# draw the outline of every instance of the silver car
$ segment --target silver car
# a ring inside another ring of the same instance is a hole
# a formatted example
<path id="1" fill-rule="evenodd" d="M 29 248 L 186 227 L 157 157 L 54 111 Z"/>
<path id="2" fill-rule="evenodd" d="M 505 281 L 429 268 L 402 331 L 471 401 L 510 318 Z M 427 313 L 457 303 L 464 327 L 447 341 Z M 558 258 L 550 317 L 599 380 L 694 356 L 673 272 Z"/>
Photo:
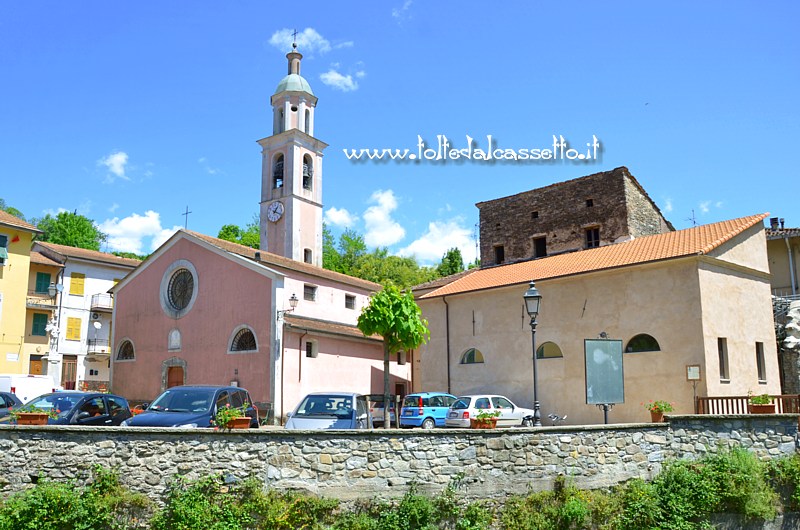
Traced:
<path id="1" fill-rule="evenodd" d="M 357 393 L 341 392 L 318 392 L 308 394 L 288 416 L 285 428 L 290 429 L 318 430 L 335 429 L 369 429 L 373 427 L 366 396 Z"/>
<path id="2" fill-rule="evenodd" d="M 483 394 L 479 395 L 460 396 L 451 406 L 445 420 L 445 427 L 451 427 L 470 428 L 470 418 L 475 418 L 481 411 L 485 410 L 490 412 L 499 411 L 500 413 L 497 419 L 497 427 L 506 427 L 519 426 L 528 427 L 533 426 L 533 410 L 517 406 L 504 396 Z"/>

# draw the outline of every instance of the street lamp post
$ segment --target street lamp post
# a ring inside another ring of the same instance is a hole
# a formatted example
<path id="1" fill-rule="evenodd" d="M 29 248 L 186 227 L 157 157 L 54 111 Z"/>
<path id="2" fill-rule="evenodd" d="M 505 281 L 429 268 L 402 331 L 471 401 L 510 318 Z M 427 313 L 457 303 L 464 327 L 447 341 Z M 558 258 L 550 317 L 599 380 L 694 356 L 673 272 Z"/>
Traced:
<path id="1" fill-rule="evenodd" d="M 535 335 L 537 323 L 536 321 L 539 311 L 542 297 L 535 287 L 534 281 L 531 281 L 528 289 L 523 296 L 525 303 L 527 312 L 531 319 L 530 323 L 532 336 L 533 364 L 533 382 L 534 404 L 534 426 L 541 426 L 540 407 L 537 390 L 538 385 L 537 358 Z"/>

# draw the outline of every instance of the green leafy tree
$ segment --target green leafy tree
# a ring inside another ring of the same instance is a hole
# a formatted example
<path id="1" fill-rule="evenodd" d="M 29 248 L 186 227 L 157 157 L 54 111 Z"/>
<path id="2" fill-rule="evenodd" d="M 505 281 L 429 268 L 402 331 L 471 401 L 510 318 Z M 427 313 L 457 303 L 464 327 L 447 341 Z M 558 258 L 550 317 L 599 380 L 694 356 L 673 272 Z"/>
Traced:
<path id="1" fill-rule="evenodd" d="M 233 224 L 227 224 L 222 226 L 217 236 L 220 239 L 229 241 L 256 249 L 260 248 L 260 222 L 258 214 L 254 214 L 252 221 L 243 227 Z"/>
<path id="2" fill-rule="evenodd" d="M 437 268 L 437 273 L 443 277 L 458 273 L 464 271 L 464 261 L 460 249 L 456 248 L 451 248 L 446 252 Z"/>
<path id="3" fill-rule="evenodd" d="M 323 268 L 341 273 L 341 257 L 336 247 L 336 240 L 329 228 L 323 222 Z"/>
<path id="4" fill-rule="evenodd" d="M 389 404 L 389 376 L 390 356 L 395 353 L 414 349 L 425 343 L 430 336 L 427 320 L 422 317 L 421 310 L 414 300 L 412 293 L 408 291 L 402 294 L 397 287 L 390 285 L 385 287 L 379 292 L 371 296 L 370 302 L 362 311 L 358 319 L 357 326 L 365 336 L 371 336 L 377 334 L 383 336 L 384 364 L 384 404 Z M 390 428 L 390 406 L 384 406 L 384 428 Z"/>
<path id="5" fill-rule="evenodd" d="M 0 198 L 0 210 L 4 211 L 20 219 L 25 220 L 25 218 L 21 211 L 16 208 L 7 205 L 4 199 Z"/>
<path id="6" fill-rule="evenodd" d="M 99 230 L 94 221 L 76 212 L 60 212 L 54 217 L 49 214 L 33 223 L 44 233 L 36 237 L 39 241 L 99 251 L 101 244 L 107 240 L 107 235 Z"/>
<path id="7" fill-rule="evenodd" d="M 142 260 L 142 261 L 148 257 L 148 255 L 139 255 L 135 253 L 131 252 L 114 251 L 114 252 L 110 253 L 119 257 L 133 259 Z"/>

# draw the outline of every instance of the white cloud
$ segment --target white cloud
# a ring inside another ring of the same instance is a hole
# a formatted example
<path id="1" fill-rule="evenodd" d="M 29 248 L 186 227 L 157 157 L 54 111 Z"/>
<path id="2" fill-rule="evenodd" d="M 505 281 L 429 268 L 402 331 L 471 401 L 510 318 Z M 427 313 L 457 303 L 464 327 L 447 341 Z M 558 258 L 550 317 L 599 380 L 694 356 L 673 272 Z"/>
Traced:
<path id="1" fill-rule="evenodd" d="M 130 178 L 126 175 L 125 170 L 129 158 L 128 154 L 122 151 L 116 151 L 97 161 L 97 166 L 105 166 L 108 171 L 105 181 L 112 184 L 117 177 L 124 180 L 130 180 Z"/>
<path id="2" fill-rule="evenodd" d="M 297 34 L 296 41 L 299 51 L 304 54 L 310 55 L 317 53 L 324 54 L 331 50 L 330 42 L 312 28 L 307 28 Z M 269 41 L 270 44 L 283 52 L 291 51 L 293 42 L 295 42 L 293 35 L 294 30 L 285 28 L 275 32 L 271 37 Z"/>
<path id="3" fill-rule="evenodd" d="M 710 201 L 704 201 L 699 204 L 699 207 L 702 213 L 708 213 L 709 209 Z"/>
<path id="4" fill-rule="evenodd" d="M 715 203 L 715 207 L 718 208 L 722 208 L 723 204 L 723 202 L 722 201 L 718 201 Z"/>
<path id="5" fill-rule="evenodd" d="M 334 49 L 349 48 L 353 47 L 355 42 L 351 41 L 345 41 L 334 45 Z"/>
<path id="6" fill-rule="evenodd" d="M 349 91 L 353 91 L 357 89 L 358 85 L 351 75 L 345 76 L 333 69 L 332 69 L 327 72 L 320 75 L 322 82 L 327 85 L 345 92 Z"/>
<path id="7" fill-rule="evenodd" d="M 209 165 L 206 158 L 202 157 L 198 159 L 198 163 L 202 166 L 207 173 L 211 175 L 215 175 L 219 173 L 219 170 Z"/>
<path id="8" fill-rule="evenodd" d="M 476 257 L 475 241 L 472 237 L 471 230 L 460 225 L 462 219 L 453 219 L 446 221 L 434 221 L 429 223 L 427 231 L 419 238 L 400 250 L 398 254 L 402 256 L 415 256 L 421 265 L 436 265 L 450 248 L 458 248 L 461 252 L 465 265 L 474 261 Z"/>
<path id="9" fill-rule="evenodd" d="M 410 18 L 409 10 L 412 4 L 412 0 L 405 0 L 403 4 L 400 8 L 392 8 L 392 17 L 401 21 Z"/>
<path id="10" fill-rule="evenodd" d="M 132 252 L 138 254 L 142 254 L 146 239 L 150 238 L 149 252 L 155 250 L 174 233 L 182 227 L 174 226 L 170 229 L 166 229 L 161 226 L 160 215 L 152 210 L 148 210 L 142 215 L 134 213 L 127 217 L 121 219 L 116 217 L 106 220 L 99 225 L 99 229 L 108 235 L 108 251 Z"/>
<path id="11" fill-rule="evenodd" d="M 361 70 L 360 70 L 355 73 L 355 77 L 359 78 L 360 79 L 365 77 L 366 75 L 365 71 Z"/>
<path id="12" fill-rule="evenodd" d="M 366 229 L 365 242 L 369 247 L 382 247 L 392 245 L 403 239 L 405 235 L 405 230 L 395 221 L 391 217 L 391 212 L 397 208 L 397 201 L 392 190 L 376 190 L 370 198 L 370 201 L 378 204 L 371 206 L 364 212 L 363 217 Z"/>
<path id="13" fill-rule="evenodd" d="M 672 200 L 670 198 L 666 198 L 665 201 L 663 210 L 667 213 L 672 212 L 673 208 Z"/>
<path id="14" fill-rule="evenodd" d="M 345 208 L 339 209 L 332 207 L 324 212 L 324 221 L 328 224 L 342 228 L 348 228 L 352 226 L 357 219 L 357 217 L 349 212 Z"/>
<path id="15" fill-rule="evenodd" d="M 108 209 L 109 213 L 113 213 L 119 208 L 119 204 L 117 203 L 113 203 Z"/>

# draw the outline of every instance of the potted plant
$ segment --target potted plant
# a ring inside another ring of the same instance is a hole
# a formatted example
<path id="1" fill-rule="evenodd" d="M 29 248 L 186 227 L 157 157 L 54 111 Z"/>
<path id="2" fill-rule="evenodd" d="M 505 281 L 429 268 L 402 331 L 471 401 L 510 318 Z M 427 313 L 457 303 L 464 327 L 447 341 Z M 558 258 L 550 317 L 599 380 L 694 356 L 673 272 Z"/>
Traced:
<path id="1" fill-rule="evenodd" d="M 21 405 L 23 406 L 9 409 L 9 414 L 10 422 L 19 425 L 47 425 L 50 418 L 56 419 L 60 411 L 53 409 L 44 409 L 31 405 Z"/>
<path id="2" fill-rule="evenodd" d="M 674 409 L 672 403 L 662 400 L 655 400 L 657 401 L 650 400 L 649 402 L 643 405 L 650 411 L 651 417 L 651 421 L 654 422 L 659 423 L 664 421 L 664 413 L 672 412 Z"/>
<path id="3" fill-rule="evenodd" d="M 758 395 L 754 395 L 752 392 L 748 392 L 748 410 L 750 414 L 770 414 L 775 413 L 775 403 L 773 403 L 770 395 L 765 393 Z"/>
<path id="4" fill-rule="evenodd" d="M 213 421 L 216 430 L 246 429 L 250 427 L 251 418 L 245 414 L 249 405 L 248 403 L 244 403 L 241 407 L 231 407 L 230 403 L 223 407 L 219 407 L 216 413 Z"/>
<path id="5" fill-rule="evenodd" d="M 475 417 L 470 419 L 470 427 L 474 429 L 492 429 L 496 428 L 497 420 L 501 413 L 498 409 L 490 412 L 488 409 L 482 409 Z"/>

